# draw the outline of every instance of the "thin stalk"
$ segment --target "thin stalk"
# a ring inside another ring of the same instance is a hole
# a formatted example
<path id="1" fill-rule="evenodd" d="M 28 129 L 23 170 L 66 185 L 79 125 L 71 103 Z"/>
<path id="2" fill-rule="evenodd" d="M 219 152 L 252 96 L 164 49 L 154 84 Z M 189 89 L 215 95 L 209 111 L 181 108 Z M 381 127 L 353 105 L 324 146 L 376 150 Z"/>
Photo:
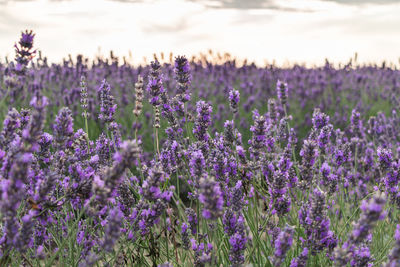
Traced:
<path id="1" fill-rule="evenodd" d="M 158 155 L 160 155 L 159 146 L 158 132 L 158 128 L 155 129 L 156 137 L 155 135 L 156 141 L 156 147 Z"/>
<path id="2" fill-rule="evenodd" d="M 165 243 L 167 255 L 167 260 L 169 263 L 169 253 L 168 240 L 167 227 L 168 229 L 167 225 L 166 216 L 164 211 L 163 217 L 164 217 L 165 233 Z"/>
<path id="3" fill-rule="evenodd" d="M 180 179 L 177 175 L 176 177 L 177 181 L 177 194 L 180 199 Z"/>
<path id="4" fill-rule="evenodd" d="M 354 164 L 354 175 L 356 175 L 357 169 L 358 168 L 357 164 L 358 164 L 357 160 L 358 148 L 357 143 L 355 149 Z"/>
<path id="5" fill-rule="evenodd" d="M 84 113 L 85 129 L 86 134 L 86 138 L 88 150 L 89 151 L 87 151 L 89 155 L 90 152 L 90 141 L 89 136 L 88 121 L 87 119 L 88 115 L 87 111 L 85 109 Z"/>
<path id="6" fill-rule="evenodd" d="M 292 148 L 292 155 L 293 159 L 296 172 L 297 176 L 300 177 L 300 173 L 298 167 L 295 151 L 293 146 Z M 288 120 L 287 123 L 288 134 L 290 134 L 290 125 Z M 284 109 L 285 117 L 287 117 L 287 112 L 286 105 L 283 106 Z"/>
<path id="7" fill-rule="evenodd" d="M 376 266 L 380 263 L 385 259 L 385 253 L 387 249 L 389 246 L 390 245 L 391 245 L 393 241 L 393 237 L 391 237 L 382 250 L 382 251 L 379 256 L 378 258 L 379 260 L 375 262 L 376 264 Z"/>
<path id="8" fill-rule="evenodd" d="M 156 146 L 155 141 L 156 143 L 156 135 L 155 126 L 153 129 L 153 134 L 154 138 L 153 139 L 153 143 L 154 153 L 156 154 L 157 153 Z"/>
<path id="9" fill-rule="evenodd" d="M 136 141 L 137 139 L 137 130 L 138 132 L 137 127 L 138 118 L 139 117 L 135 116 L 135 122 L 134 120 L 135 124 L 135 130 L 134 135 Z"/>
<path id="10" fill-rule="evenodd" d="M 8 85 L 6 93 L 0 103 L 0 108 L 2 106 L 6 99 L 9 93 L 10 89 L 10 88 Z"/>
<path id="11" fill-rule="evenodd" d="M 360 207 L 358 206 L 353 213 L 348 219 L 344 225 L 342 229 L 337 236 L 340 237 L 343 232 L 348 224 L 358 211 L 359 211 Z M 373 194 L 373 192 L 369 194 L 362 199 L 360 200 L 364 200 L 365 199 L 369 196 Z"/>
<path id="12" fill-rule="evenodd" d="M 33 267 L 33 264 L 29 261 L 30 260 L 26 258 L 24 254 L 21 254 L 22 257 L 29 266 Z"/>

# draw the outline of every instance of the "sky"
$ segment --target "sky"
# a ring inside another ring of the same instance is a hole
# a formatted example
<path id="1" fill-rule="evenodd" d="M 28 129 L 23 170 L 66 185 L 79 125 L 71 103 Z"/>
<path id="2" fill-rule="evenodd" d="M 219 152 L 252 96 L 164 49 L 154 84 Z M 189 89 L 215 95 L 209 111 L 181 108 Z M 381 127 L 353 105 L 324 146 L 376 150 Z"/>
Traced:
<path id="1" fill-rule="evenodd" d="M 118 56 L 126 56 L 131 63 L 141 63 L 144 57 L 151 59 L 153 54 L 172 52 L 176 55 L 185 55 L 189 57 L 211 49 L 216 52 L 228 53 L 240 59 L 247 59 L 261 65 L 275 62 L 280 65 L 299 63 L 308 65 L 323 64 L 326 58 L 335 63 L 346 63 L 357 51 L 359 63 L 380 63 L 384 60 L 399 65 L 400 59 L 400 8 L 400 0 L 213 0 L 22 0 L 0 0 L 0 60 L 4 61 L 4 56 L 14 57 L 13 45 L 18 39 L 22 30 L 31 29 L 36 33 L 35 46 L 52 62 L 59 62 L 70 54 L 74 55 L 81 54 L 93 59 L 96 55 L 108 55 L 111 49 Z"/>

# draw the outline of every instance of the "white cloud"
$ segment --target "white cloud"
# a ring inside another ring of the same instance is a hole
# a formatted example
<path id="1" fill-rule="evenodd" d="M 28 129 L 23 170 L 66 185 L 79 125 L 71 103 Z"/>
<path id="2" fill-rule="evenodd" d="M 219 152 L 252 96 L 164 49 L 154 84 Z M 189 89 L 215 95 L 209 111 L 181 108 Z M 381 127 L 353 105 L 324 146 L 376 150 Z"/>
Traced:
<path id="1" fill-rule="evenodd" d="M 170 0 L 157 1 L 153 0 L 88 0 L 84 1 L 73 0 L 67 1 L 39 0 L 10 2 L 2 5 L 0 11 L 0 56 L 8 55 L 13 58 L 13 44 L 18 39 L 20 31 L 26 29 L 33 29 L 36 33 L 35 45 L 52 61 L 58 61 L 69 54 L 82 53 L 93 58 L 99 47 L 106 53 L 113 48 L 116 55 L 127 55 L 131 50 L 136 63 L 144 56 L 150 58 L 152 54 L 161 52 L 190 55 L 210 49 L 222 52 L 228 52 L 243 59 L 248 58 L 262 64 L 266 58 L 270 63 L 274 58 L 278 63 L 293 62 L 323 63 L 325 58 L 335 61 L 346 61 L 358 51 L 360 61 L 379 61 L 384 60 L 397 62 L 399 57 L 400 37 L 396 34 L 400 24 L 400 5 L 365 5 L 361 8 L 356 5 L 344 5 L 335 1 L 315 0 L 259 1 L 251 1 L 252 5 L 231 7 L 225 6 L 227 2 Z M 262 9 L 254 8 L 262 4 Z M 215 8 L 209 5 L 220 6 Z"/>

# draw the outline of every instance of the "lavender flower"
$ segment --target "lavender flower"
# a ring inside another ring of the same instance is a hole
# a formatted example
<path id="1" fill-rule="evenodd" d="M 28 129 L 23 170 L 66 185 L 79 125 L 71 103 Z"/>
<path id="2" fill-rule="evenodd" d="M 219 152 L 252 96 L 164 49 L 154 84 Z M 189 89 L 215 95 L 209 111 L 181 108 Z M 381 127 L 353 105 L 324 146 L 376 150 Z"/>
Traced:
<path id="1" fill-rule="evenodd" d="M 232 266 L 241 266 L 244 262 L 244 250 L 246 249 L 247 237 L 242 234 L 243 233 L 237 232 L 232 236 L 230 237 L 229 242 L 231 246 L 230 254 L 229 258 L 232 264 Z"/>
<path id="2" fill-rule="evenodd" d="M 398 224 L 396 228 L 395 235 L 394 234 L 395 243 L 394 247 L 391 251 L 388 257 L 388 261 L 384 264 L 384 267 L 394 267 L 399 266 L 400 262 L 400 224 Z"/>
<path id="3" fill-rule="evenodd" d="M 112 135 L 114 146 L 117 149 L 119 149 L 121 145 L 122 141 L 122 138 L 120 130 L 120 125 L 114 121 L 108 125 L 108 127 L 109 131 L 113 134 Z"/>
<path id="4" fill-rule="evenodd" d="M 16 246 L 16 248 L 23 251 L 28 243 L 23 243 L 31 238 L 29 232 L 31 227 L 30 222 L 33 215 L 27 217 L 22 221 L 25 225 L 22 229 L 25 233 L 24 237 L 21 236 L 20 229 L 20 225 L 17 219 L 17 211 L 25 195 L 25 193 L 29 179 L 29 170 L 33 160 L 33 156 L 31 152 L 25 152 L 20 139 L 15 142 L 15 155 L 6 158 L 6 167 L 9 167 L 9 171 L 5 172 L 4 165 L 2 169 L 2 178 L 0 181 L 0 190 L 2 197 L 0 203 L 0 212 L 2 216 L 3 223 L 3 234 L 1 244 L 3 252 L 12 247 Z"/>
<path id="5" fill-rule="evenodd" d="M 26 30 L 26 31 L 21 33 L 21 37 L 19 43 L 14 45 L 16 53 L 16 57 L 15 59 L 17 63 L 15 70 L 17 74 L 24 74 L 26 66 L 27 66 L 34 56 L 36 51 L 32 50 L 34 37 L 35 35 L 32 30 L 30 31 Z"/>
<path id="6" fill-rule="evenodd" d="M 229 121 L 229 120 L 224 123 L 224 139 L 225 143 L 229 146 L 232 146 L 236 140 L 237 131 L 235 131 L 233 119 L 232 121 Z"/>
<path id="7" fill-rule="evenodd" d="M 87 108 L 88 110 L 88 93 L 86 83 L 85 76 L 82 75 L 81 77 L 81 81 L 80 83 L 81 89 L 80 93 L 81 99 L 80 98 L 81 103 L 81 107 L 82 107 L 84 111 L 82 115 L 86 120 L 88 117 Z"/>
<path id="8" fill-rule="evenodd" d="M 350 120 L 351 124 L 351 130 L 354 136 L 358 136 L 361 137 L 363 132 L 363 129 L 362 122 L 360 119 L 360 113 L 353 109 L 352 112 Z"/>
<path id="9" fill-rule="evenodd" d="M 14 139 L 18 134 L 18 131 L 21 127 L 20 113 L 14 108 L 13 108 L 9 110 L 3 123 L 3 128 L 0 135 L 0 148 L 5 149 L 3 150 L 8 150 L 8 146 Z"/>
<path id="10" fill-rule="evenodd" d="M 285 142 L 288 138 L 287 134 L 288 136 L 287 126 L 289 122 L 292 118 L 291 116 L 286 116 L 282 118 L 281 117 L 281 121 L 280 119 L 277 129 L 276 127 L 276 132 L 277 140 L 279 140 L 281 142 Z"/>
<path id="11" fill-rule="evenodd" d="M 188 230 L 188 225 L 186 223 L 182 223 L 181 228 L 182 244 L 184 249 L 187 250 L 189 249 L 190 245 L 189 235 Z"/>
<path id="12" fill-rule="evenodd" d="M 315 141 L 311 140 L 305 140 L 303 144 L 303 146 L 300 152 L 300 156 L 302 156 L 302 162 L 303 166 L 310 168 L 314 165 L 315 161 L 319 154 L 317 149 Z"/>
<path id="13" fill-rule="evenodd" d="M 110 94 L 111 89 L 109 84 L 107 83 L 105 79 L 102 82 L 101 86 L 99 87 L 98 91 L 100 95 L 100 113 L 98 117 L 99 117 L 100 121 L 104 122 L 105 123 L 110 123 L 114 121 L 113 117 L 115 113 L 117 106 L 114 97 Z"/>
<path id="14" fill-rule="evenodd" d="M 213 247 L 211 243 L 208 243 L 207 246 L 203 243 L 197 243 L 195 239 L 191 239 L 192 249 L 194 252 L 194 266 L 199 267 L 203 267 L 204 265 L 205 267 L 208 262 L 210 264 L 212 261 L 212 255 Z"/>
<path id="15" fill-rule="evenodd" d="M 332 130 L 333 130 L 333 126 L 330 124 L 325 126 L 321 129 L 321 130 L 318 136 L 318 144 L 319 148 L 323 151 L 326 149 L 330 139 Z"/>
<path id="16" fill-rule="evenodd" d="M 337 191 L 338 179 L 337 175 L 336 174 L 331 172 L 331 168 L 328 164 L 327 162 L 324 162 L 321 167 L 320 172 L 322 176 L 321 184 L 325 186 L 329 189 L 328 194 L 332 194 Z"/>
<path id="17" fill-rule="evenodd" d="M 171 131 L 174 131 L 174 135 L 178 136 L 182 136 L 181 135 L 183 131 L 181 127 L 180 126 L 173 109 L 172 106 L 173 105 L 172 100 L 170 100 L 166 92 L 165 91 L 161 93 L 161 115 L 165 118 L 166 118 L 171 128 Z M 183 114 L 179 114 L 182 115 L 183 117 Z"/>
<path id="18" fill-rule="evenodd" d="M 336 246 L 337 242 L 336 238 L 333 233 L 329 228 L 330 226 L 330 222 L 329 218 L 326 213 L 327 210 L 325 202 L 326 200 L 325 193 L 320 190 L 317 187 L 313 192 L 312 196 L 308 203 L 301 208 L 299 212 L 299 220 L 301 224 L 303 224 L 307 238 L 306 243 L 312 255 L 315 255 L 321 251 L 325 249 L 331 252 Z"/>
<path id="19" fill-rule="evenodd" d="M 188 223 L 189 223 L 192 235 L 196 235 L 197 231 L 198 220 L 196 212 L 192 209 L 190 208 L 186 208 L 185 211 L 186 216 L 187 214 Z"/>
<path id="20" fill-rule="evenodd" d="M 301 186 L 305 188 L 309 188 L 310 187 L 312 182 L 313 182 L 313 169 L 315 162 L 315 161 L 319 155 L 319 153 L 317 147 L 316 142 L 312 140 L 305 140 L 303 144 L 303 146 L 300 152 L 300 156 L 302 157 L 302 163 L 300 167 L 301 175 Z"/>
<path id="21" fill-rule="evenodd" d="M 160 165 L 155 165 L 154 167 L 150 169 L 148 174 L 148 179 L 147 179 L 143 182 L 141 192 L 144 198 L 154 201 L 162 197 L 161 196 L 162 192 L 160 188 L 162 182 L 164 182 L 166 178 L 165 179 L 165 174 L 162 169 Z"/>
<path id="22" fill-rule="evenodd" d="M 57 143 L 59 148 L 65 148 L 66 145 L 69 140 L 73 134 L 73 122 L 72 113 L 70 109 L 66 107 L 65 107 L 61 109 L 56 117 L 55 122 L 53 128 L 55 140 Z"/>
<path id="23" fill-rule="evenodd" d="M 244 205 L 247 204 L 247 201 L 245 201 L 243 191 L 243 182 L 240 180 L 236 182 L 236 185 L 232 188 L 230 189 L 228 194 L 227 199 L 229 199 L 229 203 L 226 203 L 236 212 L 240 212 L 238 211 L 242 210 Z"/>
<path id="24" fill-rule="evenodd" d="M 124 215 L 127 219 L 131 213 L 132 209 L 136 203 L 136 197 L 131 191 L 128 181 L 123 182 L 118 188 L 118 199 L 120 203 L 119 207 L 124 214 Z"/>
<path id="25" fill-rule="evenodd" d="M 34 227 L 36 223 L 36 221 L 34 217 L 37 215 L 37 211 L 31 210 L 25 215 L 21 218 L 22 224 L 21 228 L 19 229 L 18 233 L 14 238 L 13 242 L 14 244 L 14 248 L 20 251 L 20 252 L 24 252 L 28 249 L 27 248 L 32 246 L 33 244 L 33 239 Z"/>
<path id="26" fill-rule="evenodd" d="M 203 141 L 207 142 L 209 137 L 207 132 L 208 128 L 211 124 L 211 120 L 212 106 L 207 103 L 203 101 L 198 101 L 196 104 L 197 117 L 196 117 L 194 126 L 193 131 L 194 134 L 199 141 Z"/>
<path id="27" fill-rule="evenodd" d="M 264 116 L 259 116 L 258 113 L 254 113 L 254 124 L 250 129 L 253 135 L 251 140 L 249 140 L 251 156 L 256 163 L 259 159 L 261 155 L 262 151 L 266 144 L 267 138 L 266 133 L 267 135 L 267 127 Z"/>
<path id="28" fill-rule="evenodd" d="M 229 92 L 229 97 L 230 107 L 233 113 L 237 113 L 238 109 L 238 104 L 240 99 L 240 95 L 239 91 L 236 90 L 232 88 Z"/>
<path id="29" fill-rule="evenodd" d="M 373 227 L 374 227 L 378 220 L 383 220 L 387 213 L 383 210 L 386 203 L 386 195 L 383 193 L 377 193 L 368 203 L 365 199 L 360 206 L 362 212 L 360 218 L 353 228 L 352 234 L 350 235 L 349 242 L 356 245 L 366 239 L 367 235 L 371 232 Z"/>
<path id="30" fill-rule="evenodd" d="M 239 218 L 238 219 L 239 215 L 236 214 L 233 210 L 234 209 L 227 209 L 224 214 L 223 216 L 223 220 L 222 220 L 224 227 L 224 231 L 228 236 L 232 236 L 236 231 L 237 226 Z M 240 220 L 243 220 L 243 218 L 240 218 Z"/>
<path id="31" fill-rule="evenodd" d="M 29 109 L 22 108 L 20 112 L 20 120 L 21 124 L 20 128 L 23 129 L 27 126 L 30 120 L 31 112 Z"/>
<path id="32" fill-rule="evenodd" d="M 138 223 L 141 235 L 146 235 L 150 233 L 150 229 L 155 225 L 159 223 L 160 217 L 163 213 L 167 207 L 167 203 L 163 200 L 162 199 L 158 199 L 155 201 L 150 205 L 149 205 L 144 209 L 142 211 L 141 215 L 140 220 Z"/>
<path id="33" fill-rule="evenodd" d="M 299 256 L 295 258 L 291 261 L 290 267 L 306 267 L 308 259 L 309 252 L 307 247 L 305 247 L 300 255 L 301 256 Z"/>
<path id="34" fill-rule="evenodd" d="M 393 159 L 392 153 L 390 150 L 380 147 L 377 150 L 377 154 L 379 158 L 379 165 L 381 170 L 384 171 L 390 168 L 392 163 L 392 159 Z"/>
<path id="35" fill-rule="evenodd" d="M 118 209 L 120 208 L 113 208 L 110 212 L 109 214 L 107 223 L 104 232 L 105 232 L 105 236 L 104 240 L 102 244 L 102 249 L 103 249 L 108 252 L 111 252 L 120 235 L 120 230 L 122 222 L 122 216 L 123 218 L 122 212 Z"/>
<path id="36" fill-rule="evenodd" d="M 190 173 L 196 180 L 195 179 L 197 185 L 198 183 L 200 178 L 203 176 L 205 167 L 205 160 L 203 154 L 201 150 L 196 150 L 198 151 L 194 151 L 191 153 L 190 162 L 189 160 Z"/>
<path id="37" fill-rule="evenodd" d="M 351 266 L 360 267 L 366 266 L 371 267 L 374 265 L 372 264 L 373 258 L 371 257 L 371 253 L 368 247 L 366 246 L 358 246 L 360 247 L 355 247 L 352 251 L 352 256 L 350 262 Z"/>
<path id="38" fill-rule="evenodd" d="M 276 87 L 277 93 L 278 98 L 284 106 L 286 105 L 288 96 L 288 87 L 287 83 L 283 82 L 279 80 L 278 79 Z"/>
<path id="39" fill-rule="evenodd" d="M 111 140 L 107 138 L 105 134 L 103 132 L 96 141 L 96 143 L 95 150 L 98 157 L 98 161 L 100 165 L 104 166 L 108 166 L 111 159 L 111 149 L 112 147 Z"/>
<path id="40" fill-rule="evenodd" d="M 320 130 L 324 127 L 328 125 L 330 117 L 327 115 L 321 112 L 318 108 L 314 110 L 313 115 L 312 121 L 313 125 L 316 130 Z"/>
<path id="41" fill-rule="evenodd" d="M 155 107 L 154 110 L 155 111 L 154 116 L 154 128 L 160 128 L 160 111 L 158 107 Z"/>
<path id="42" fill-rule="evenodd" d="M 350 160 L 351 156 L 351 152 L 349 143 L 342 143 L 344 144 L 340 144 L 335 147 L 334 156 L 335 161 L 338 167 L 343 165 Z"/>
<path id="43" fill-rule="evenodd" d="M 53 136 L 47 133 L 43 133 L 43 134 L 39 142 L 40 147 L 40 151 L 38 153 L 38 158 L 44 163 L 50 163 L 51 157 L 51 152 L 50 152 L 52 141 L 53 143 Z"/>
<path id="44" fill-rule="evenodd" d="M 125 141 L 121 145 L 121 149 L 114 156 L 114 161 L 113 165 L 105 170 L 101 178 L 99 177 L 95 178 L 93 188 L 95 195 L 97 195 L 97 201 L 104 205 L 108 201 L 112 194 L 114 190 L 116 190 L 120 183 L 122 175 L 123 175 L 126 168 L 131 166 L 136 160 L 139 156 L 140 152 L 136 140 L 132 141 Z"/>
<path id="45" fill-rule="evenodd" d="M 377 133 L 376 132 L 376 118 L 375 116 L 371 116 L 368 120 L 368 124 L 367 129 L 368 134 L 370 134 L 370 135 L 375 137 Z"/>
<path id="46" fill-rule="evenodd" d="M 207 219 L 214 220 L 218 218 L 222 215 L 223 206 L 224 202 L 221 189 L 218 183 L 211 177 L 207 176 L 200 179 L 200 191 L 199 200 L 204 206 L 202 213 L 203 217 Z"/>
<path id="47" fill-rule="evenodd" d="M 171 138 L 168 138 L 164 143 L 163 148 L 160 154 L 160 160 L 163 167 L 164 171 L 170 175 L 174 173 L 181 167 L 182 167 L 182 153 L 183 153 L 181 145 L 175 140 Z"/>
<path id="48" fill-rule="evenodd" d="M 84 160 L 86 159 L 90 156 L 89 153 L 87 139 L 88 141 L 87 133 L 82 129 L 78 129 L 74 135 L 71 147 L 74 151 L 74 156 L 79 160 Z M 90 145 L 93 142 L 89 142 Z"/>
<path id="49" fill-rule="evenodd" d="M 147 88 L 148 93 L 149 91 L 150 97 L 150 102 L 153 106 L 157 106 L 160 105 L 160 95 L 164 92 L 164 88 L 162 82 L 161 66 L 159 62 L 156 60 L 151 62 L 151 67 L 148 85 Z"/>
<path id="50" fill-rule="evenodd" d="M 29 117 L 29 121 L 26 126 L 22 131 L 22 137 L 25 143 L 32 152 L 36 152 L 39 147 L 38 142 L 43 132 L 44 125 L 46 116 L 46 108 L 49 103 L 47 97 L 43 96 L 39 90 L 37 90 L 32 98 L 30 104 L 33 108 L 33 109 Z"/>
<path id="51" fill-rule="evenodd" d="M 137 82 L 135 84 L 135 107 L 133 111 L 133 114 L 137 117 L 139 117 L 142 111 L 143 105 L 143 79 L 139 74 Z"/>
<path id="52" fill-rule="evenodd" d="M 367 266 L 372 260 L 369 249 L 366 245 L 368 236 L 372 233 L 373 228 L 379 220 L 383 220 L 386 214 L 384 210 L 384 207 L 386 203 L 386 197 L 384 193 L 377 192 L 369 201 L 364 200 L 361 205 L 361 215 L 358 221 L 353 226 L 353 230 L 349 236 L 348 240 L 343 244 L 342 248 L 337 247 L 335 250 L 334 256 L 336 264 L 341 264 L 351 262 L 352 265 L 357 266 Z"/>
<path id="53" fill-rule="evenodd" d="M 274 122 L 276 121 L 278 115 L 277 112 L 276 102 L 275 99 L 271 98 L 269 99 L 268 100 L 268 114 L 270 119 Z"/>
<path id="54" fill-rule="evenodd" d="M 175 60 L 174 70 L 177 83 L 177 96 L 179 101 L 184 103 L 190 100 L 190 95 L 188 92 L 188 86 L 189 88 L 191 78 L 190 73 L 190 66 L 188 60 L 183 56 L 178 56 Z"/>
<path id="55" fill-rule="evenodd" d="M 291 247 L 293 242 L 293 237 L 294 231 L 292 227 L 288 226 L 286 226 L 280 233 L 274 243 L 275 251 L 273 257 L 271 257 L 272 264 L 275 266 L 281 266 L 285 260 L 286 254 Z"/>
<path id="56" fill-rule="evenodd" d="M 291 200 L 287 193 L 288 174 L 287 172 L 277 171 L 273 173 L 273 180 L 270 186 L 269 191 L 271 196 L 270 203 L 271 208 L 273 213 L 277 213 L 280 217 L 286 215 L 290 210 Z"/>

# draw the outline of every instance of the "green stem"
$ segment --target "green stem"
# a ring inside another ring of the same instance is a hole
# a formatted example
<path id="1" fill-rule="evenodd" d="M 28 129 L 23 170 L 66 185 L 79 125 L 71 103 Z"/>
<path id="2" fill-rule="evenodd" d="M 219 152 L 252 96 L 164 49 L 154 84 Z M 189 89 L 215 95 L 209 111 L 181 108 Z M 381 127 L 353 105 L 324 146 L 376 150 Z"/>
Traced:
<path id="1" fill-rule="evenodd" d="M 387 242 L 385 246 L 382 250 L 382 253 L 381 251 L 379 258 L 378 256 L 379 260 L 376 262 L 376 266 L 378 266 L 378 264 L 382 262 L 385 258 L 384 256 L 387 252 L 386 250 L 392 242 L 393 241 L 393 237 L 391 237 L 388 242 Z"/>
<path id="2" fill-rule="evenodd" d="M 297 176 L 300 177 L 300 173 L 299 171 L 295 152 L 294 147 L 290 148 L 292 149 L 292 153 L 293 161 Z M 288 136 L 290 133 L 290 125 L 288 120 L 287 122 Z M 283 106 L 284 110 L 285 117 L 287 117 L 287 112 L 286 105 Z"/>
<path id="3" fill-rule="evenodd" d="M 87 120 L 88 114 L 86 110 L 84 112 L 85 128 L 86 134 L 86 138 L 88 150 L 88 155 L 90 152 L 90 142 L 89 135 L 88 122 Z"/>
<path id="4" fill-rule="evenodd" d="M 156 141 L 156 147 L 158 155 L 160 155 L 159 146 L 158 132 L 158 128 L 155 129 L 156 137 L 155 135 Z"/>
<path id="5" fill-rule="evenodd" d="M 168 228 L 167 226 L 166 215 L 165 212 L 163 217 L 164 217 L 165 233 L 165 243 L 167 255 L 167 260 L 169 263 L 169 254 L 168 239 L 167 228 Z"/>
<path id="6" fill-rule="evenodd" d="M 10 89 L 10 88 L 8 85 L 6 93 L 0 103 L 0 108 L 2 106 L 6 99 L 9 93 Z"/>
<path id="7" fill-rule="evenodd" d="M 135 116 L 135 130 L 134 135 L 136 141 L 137 139 L 137 126 L 138 118 L 139 117 Z"/>
<path id="8" fill-rule="evenodd" d="M 337 236 L 340 237 L 343 232 L 348 224 L 349 224 L 350 220 L 353 218 L 360 208 L 359 206 L 358 206 L 351 216 L 348 219 L 344 225 L 342 229 Z M 362 199 L 363 200 L 367 198 L 369 196 L 373 194 L 373 192 L 369 194 Z"/>

